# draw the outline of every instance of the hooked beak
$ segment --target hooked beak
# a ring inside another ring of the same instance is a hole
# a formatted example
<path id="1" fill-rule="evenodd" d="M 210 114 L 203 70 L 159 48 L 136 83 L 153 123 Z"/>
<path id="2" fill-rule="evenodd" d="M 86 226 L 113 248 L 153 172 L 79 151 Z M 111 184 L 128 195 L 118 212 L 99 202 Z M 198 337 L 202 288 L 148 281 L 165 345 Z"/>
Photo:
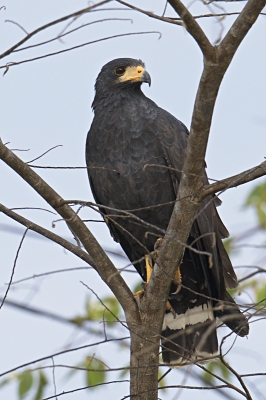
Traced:
<path id="1" fill-rule="evenodd" d="M 150 87 L 151 85 L 151 78 L 148 72 L 147 73 L 146 69 L 142 75 L 142 77 L 141 81 L 149 84 Z"/>

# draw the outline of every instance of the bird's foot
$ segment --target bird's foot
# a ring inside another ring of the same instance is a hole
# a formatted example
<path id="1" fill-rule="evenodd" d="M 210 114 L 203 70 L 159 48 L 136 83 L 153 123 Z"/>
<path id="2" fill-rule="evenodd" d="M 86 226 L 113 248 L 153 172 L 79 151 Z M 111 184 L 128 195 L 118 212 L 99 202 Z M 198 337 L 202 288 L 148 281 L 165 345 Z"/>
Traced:
<path id="1" fill-rule="evenodd" d="M 173 284 L 177 286 L 176 291 L 174 292 L 175 294 L 179 292 L 181 289 L 182 277 L 180 269 L 180 267 L 182 263 L 182 260 L 180 264 L 177 268 L 174 275 L 173 280 Z M 160 248 L 162 244 L 163 240 L 163 238 L 158 238 L 154 246 L 154 251 L 153 258 L 155 261 L 159 254 Z"/>
<path id="2" fill-rule="evenodd" d="M 170 311 L 172 313 L 174 320 L 176 317 L 176 313 L 174 309 L 172 307 L 169 301 L 167 301 L 166 304 L 166 311 Z"/>
<path id="3" fill-rule="evenodd" d="M 134 296 L 137 301 L 139 301 L 143 296 L 145 292 L 147 286 L 150 280 L 153 268 L 152 259 L 150 254 L 146 255 L 145 256 L 146 276 L 146 282 L 143 282 L 142 284 L 143 290 L 141 290 L 135 293 Z"/>
<path id="4" fill-rule="evenodd" d="M 172 294 L 178 294 L 182 287 L 181 282 L 182 284 L 182 277 L 180 269 L 181 263 L 182 265 L 182 260 L 180 264 L 177 268 L 174 275 L 173 280 L 173 284 L 176 285 L 176 289 L 174 293 L 173 291 Z"/>

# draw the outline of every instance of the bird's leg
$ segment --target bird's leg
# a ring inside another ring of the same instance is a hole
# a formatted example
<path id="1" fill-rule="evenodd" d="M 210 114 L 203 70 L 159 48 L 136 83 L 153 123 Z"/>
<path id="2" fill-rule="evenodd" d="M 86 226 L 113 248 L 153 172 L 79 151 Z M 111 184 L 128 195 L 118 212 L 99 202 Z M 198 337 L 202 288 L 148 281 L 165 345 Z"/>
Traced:
<path id="1" fill-rule="evenodd" d="M 176 319 L 176 313 L 172 306 L 171 305 L 168 299 L 166 302 L 165 310 L 168 311 L 170 311 L 172 314 L 174 319 L 175 317 Z"/>
<path id="2" fill-rule="evenodd" d="M 180 269 L 180 267 L 182 263 L 182 260 L 181 262 L 177 268 L 174 275 L 173 280 L 173 284 L 176 285 L 176 289 L 174 293 L 173 291 L 173 294 L 177 294 L 181 289 L 182 277 Z"/>
<path id="3" fill-rule="evenodd" d="M 154 252 L 151 254 L 147 254 L 145 255 L 146 277 L 146 282 L 143 282 L 142 286 L 144 290 L 141 290 L 134 294 L 134 297 L 138 300 L 143 297 L 146 288 L 150 280 L 153 269 L 153 266 L 156 261 L 158 257 L 160 248 L 162 244 L 163 238 L 158 238 L 154 246 Z M 181 285 L 182 279 L 180 268 L 181 262 L 179 266 L 177 268 L 175 272 L 173 280 L 173 284 L 177 286 L 176 290 L 174 294 L 178 293 L 181 289 Z M 167 299 L 166 306 L 166 310 L 171 312 L 175 319 L 176 315 L 176 314 L 169 301 Z"/>
<path id="4" fill-rule="evenodd" d="M 143 282 L 142 284 L 143 290 L 141 290 L 134 294 L 134 296 L 137 300 L 138 299 L 142 297 L 143 297 L 145 290 L 149 282 L 152 272 L 153 269 L 152 258 L 150 254 L 146 254 L 145 257 L 146 275 L 146 282 Z"/>
<path id="5" fill-rule="evenodd" d="M 150 254 L 146 255 L 145 254 L 145 258 L 146 274 L 146 286 L 149 283 L 153 269 L 153 267 L 152 258 Z"/>
<path id="6" fill-rule="evenodd" d="M 173 280 L 173 284 L 177 286 L 176 291 L 170 294 L 177 294 L 181 289 L 182 276 L 181 275 L 180 266 L 182 262 L 181 262 L 177 268 L 174 275 Z M 172 314 L 174 319 L 175 317 L 176 319 L 176 313 L 174 309 L 173 309 L 169 300 L 167 300 L 166 305 L 166 311 L 170 311 Z"/>
<path id="7" fill-rule="evenodd" d="M 176 270 L 173 279 L 173 284 L 176 285 L 176 289 L 174 293 L 175 294 L 177 294 L 181 289 L 182 277 L 180 269 L 180 267 L 182 263 L 182 261 L 181 261 Z M 154 247 L 155 253 L 154 259 L 156 259 L 157 258 L 159 254 L 159 250 L 162 244 L 163 238 L 158 238 L 156 242 Z M 167 300 L 166 305 L 166 311 L 170 311 L 173 315 L 174 319 L 176 316 L 176 314 L 169 301 L 170 300 Z"/>

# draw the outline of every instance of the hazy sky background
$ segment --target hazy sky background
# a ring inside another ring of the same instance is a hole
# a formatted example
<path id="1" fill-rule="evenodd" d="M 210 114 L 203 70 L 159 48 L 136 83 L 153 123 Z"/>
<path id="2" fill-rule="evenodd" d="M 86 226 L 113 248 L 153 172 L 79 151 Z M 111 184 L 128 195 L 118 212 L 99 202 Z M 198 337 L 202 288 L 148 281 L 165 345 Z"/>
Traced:
<path id="1" fill-rule="evenodd" d="M 124 18 L 133 20 L 100 22 L 79 30 L 60 41 L 16 53 L 1 61 L 0 66 L 12 61 L 16 62 L 110 36 L 123 33 L 156 31 L 161 33 L 152 33 L 128 36 L 103 41 L 55 56 L 11 67 L 5 77 L 0 69 L 1 137 L 13 149 L 30 150 L 15 152 L 25 161 L 32 160 L 53 146 L 61 145 L 33 164 L 48 166 L 85 166 L 85 139 L 93 117 L 91 106 L 94 95 L 94 82 L 102 66 L 113 58 L 128 57 L 143 59 L 152 80 L 152 87 L 142 85 L 145 94 L 185 123 L 189 129 L 195 96 L 203 65 L 202 55 L 195 42 L 182 27 L 157 21 L 132 11 L 113 10 L 87 14 L 77 19 L 68 29 L 105 18 Z M 206 158 L 209 178 L 220 179 L 233 175 L 261 163 L 266 155 L 265 75 L 266 55 L 266 16 L 261 16 L 241 45 L 223 81 L 216 104 Z M 0 373 L 17 366 L 69 347 L 74 347 L 96 341 L 69 326 L 21 312 L 5 305 L 0 313 Z M 94 296 L 79 282 L 84 281 L 102 297 L 110 295 L 110 291 L 93 270 L 80 270 L 37 279 L 14 285 L 7 299 L 28 304 L 69 318 L 84 312 L 85 298 Z M 2 3 L 7 8 L 0 11 L 0 49 L 1 53 L 23 38 L 25 34 L 19 27 L 4 20 L 13 20 L 29 32 L 46 23 L 88 6 L 86 1 L 40 1 L 10 0 Z M 15 272 L 14 281 L 37 274 L 60 269 L 77 267 L 86 265 L 58 246 L 33 234 L 28 233 L 21 249 Z M 228 359 L 239 373 L 265 372 L 266 358 L 264 334 L 266 326 L 264 320 L 251 325 L 249 339 L 238 339 Z M 232 235 L 238 235 L 257 225 L 254 214 L 242 208 L 245 198 L 258 181 L 228 191 L 221 196 L 223 204 L 218 211 Z M 49 207 L 14 171 L 1 162 L 0 170 L 1 202 L 8 207 Z M 34 170 L 65 199 L 93 200 L 89 187 L 86 170 Z M 1 214 L 0 218 L 1 294 L 4 294 L 24 228 Z M 129 363 L 128 352 L 112 345 L 105 345 L 54 359 L 55 363 L 78 364 L 88 354 L 104 360 L 112 367 L 123 367 Z M 83 391 L 68 395 L 66 399 L 119 399 L 128 394 L 128 387 L 127 383 L 107 386 L 90 392 Z M 59 218 L 46 212 L 23 210 L 18 213 L 70 240 L 71 234 L 63 222 L 57 221 L 53 230 L 51 223 Z M 242 10 L 245 2 L 207 6 L 200 1 L 184 1 L 194 15 L 217 12 Z M 231 15 L 221 23 L 209 18 L 198 20 L 213 44 L 224 34 L 236 17 Z M 56 374 L 57 393 L 87 385 L 80 374 L 65 378 L 69 371 L 57 369 Z M 234 265 L 259 265 L 265 268 L 265 252 L 248 249 L 232 257 Z M 112 239 L 103 223 L 90 223 L 89 227 L 105 249 L 122 252 L 119 246 Z M 215 391 L 181 391 L 178 400 L 193 398 L 213 400 L 223 398 Z M 63 23 L 41 33 L 25 45 L 31 45 L 58 36 L 67 25 Z M 164 1 L 135 1 L 135 5 L 162 15 Z M 253 378 L 256 388 L 250 387 L 255 399 L 266 399 L 266 382 L 261 378 Z M 180 384 L 184 376 L 184 370 L 171 372 L 167 384 Z M 0 395 L 4 399 L 16 399 L 16 385 L 9 385 Z M 137 275 L 125 274 L 125 278 L 131 287 L 141 280 Z M 127 332 L 119 327 L 109 331 L 111 336 L 127 336 Z M 84 218 L 98 219 L 98 214 L 83 209 L 80 215 Z M 125 258 L 111 256 L 118 268 L 129 263 Z M 167 400 L 177 399 L 174 389 L 160 396 Z M 53 395 L 52 374 L 49 370 L 50 384 L 45 396 Z M 263 237 L 245 238 L 245 243 L 258 243 Z M 199 384 L 187 374 L 185 384 Z M 112 2 L 104 8 L 120 7 L 118 3 Z M 231 391 L 234 400 L 243 397 Z M 169 6 L 166 15 L 175 16 Z M 102 324 L 92 325 L 102 331 Z M 108 381 L 116 376 L 109 374 Z"/>

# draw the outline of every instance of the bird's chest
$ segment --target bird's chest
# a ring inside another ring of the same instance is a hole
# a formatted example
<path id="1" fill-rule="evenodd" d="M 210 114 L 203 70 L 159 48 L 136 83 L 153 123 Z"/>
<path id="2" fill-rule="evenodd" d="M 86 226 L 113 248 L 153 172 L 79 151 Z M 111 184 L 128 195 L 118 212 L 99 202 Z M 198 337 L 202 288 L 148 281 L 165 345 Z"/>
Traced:
<path id="1" fill-rule="evenodd" d="M 89 150 L 90 163 L 98 166 L 115 169 L 121 176 L 131 175 L 136 171 L 144 168 L 147 163 L 158 163 L 162 154 L 158 134 L 153 128 L 155 116 L 153 112 L 133 105 L 130 106 L 126 104 L 120 109 L 114 108 L 112 113 L 103 115 L 102 120 L 96 122 L 97 130 L 93 129 L 90 135 L 88 144 Z"/>

